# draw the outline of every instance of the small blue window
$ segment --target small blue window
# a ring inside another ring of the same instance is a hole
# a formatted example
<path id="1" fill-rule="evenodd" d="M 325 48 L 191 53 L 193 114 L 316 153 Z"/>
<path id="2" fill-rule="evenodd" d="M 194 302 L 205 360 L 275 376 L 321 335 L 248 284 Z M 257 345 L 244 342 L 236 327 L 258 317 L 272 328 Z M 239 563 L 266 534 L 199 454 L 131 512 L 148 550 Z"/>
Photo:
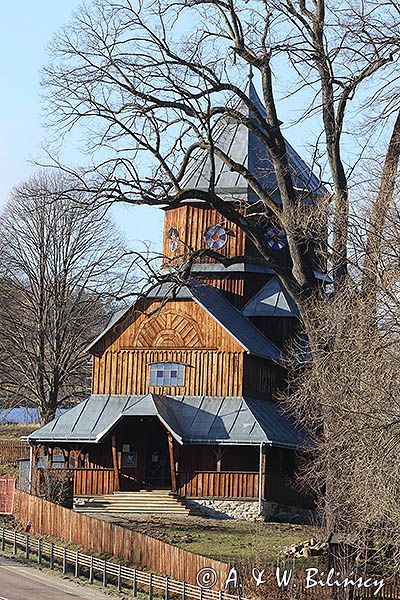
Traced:
<path id="1" fill-rule="evenodd" d="M 185 365 L 171 362 L 167 362 L 163 363 L 154 363 L 150 365 L 150 385 L 159 387 L 172 386 L 183 386 L 185 379 Z"/>

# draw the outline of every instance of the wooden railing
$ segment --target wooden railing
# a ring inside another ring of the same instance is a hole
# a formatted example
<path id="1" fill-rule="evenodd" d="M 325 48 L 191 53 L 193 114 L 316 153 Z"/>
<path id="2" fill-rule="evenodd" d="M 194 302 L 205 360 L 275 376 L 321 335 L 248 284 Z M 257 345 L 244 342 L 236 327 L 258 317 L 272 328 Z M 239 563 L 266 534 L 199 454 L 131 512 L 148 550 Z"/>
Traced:
<path id="1" fill-rule="evenodd" d="M 117 478 L 113 469 L 93 469 L 80 468 L 72 470 L 74 478 L 73 487 L 73 491 L 74 495 L 99 495 L 112 493 L 118 489 L 118 485 Z"/>
<path id="2" fill-rule="evenodd" d="M 3 527 L 0 530 L 0 545 L 1 551 L 10 553 L 14 556 L 21 555 L 27 560 L 35 560 L 41 568 L 48 568 L 53 571 L 57 564 L 62 570 L 63 575 L 73 575 L 77 578 L 84 577 L 92 584 L 97 579 L 98 583 L 102 582 L 103 588 L 114 585 L 119 593 L 132 590 L 134 599 L 144 594 L 148 595 L 149 600 L 153 600 L 154 596 L 167 599 L 172 597 L 177 598 L 199 600 L 245 600 L 242 594 L 232 595 L 221 589 L 207 589 L 208 586 L 191 585 L 186 581 L 181 581 L 165 576 L 116 563 L 114 559 L 110 560 L 83 553 L 79 550 L 73 550 L 65 546 L 57 545 L 33 534 L 20 533 L 16 530 L 7 529 Z"/>
<path id="3" fill-rule="evenodd" d="M 178 495 L 186 497 L 209 497 L 232 498 L 257 498 L 258 494 L 259 476 L 258 472 L 227 472 L 196 471 L 194 472 L 184 472 L 178 473 Z"/>
<path id="4" fill-rule="evenodd" d="M 118 483 L 117 478 L 113 469 L 108 469 L 72 468 L 68 469 L 62 468 L 55 468 L 53 469 L 40 469 L 37 471 L 46 471 L 48 475 L 58 477 L 69 477 L 73 478 L 73 495 L 97 495 L 110 494 L 118 490 Z"/>

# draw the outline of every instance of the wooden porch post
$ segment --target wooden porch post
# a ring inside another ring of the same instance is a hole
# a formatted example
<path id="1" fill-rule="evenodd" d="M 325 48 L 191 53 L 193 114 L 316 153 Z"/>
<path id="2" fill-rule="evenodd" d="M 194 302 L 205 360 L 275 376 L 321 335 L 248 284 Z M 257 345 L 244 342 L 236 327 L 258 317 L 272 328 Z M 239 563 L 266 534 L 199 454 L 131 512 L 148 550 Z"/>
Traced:
<path id="1" fill-rule="evenodd" d="M 169 456 L 170 460 L 171 480 L 171 489 L 172 493 L 176 494 L 177 492 L 176 470 L 175 451 L 175 446 L 174 448 L 175 441 L 171 433 L 168 431 L 168 438 Z"/>
<path id="2" fill-rule="evenodd" d="M 259 480 L 259 515 L 261 515 L 263 507 L 263 502 L 262 502 L 265 497 L 266 479 L 266 447 L 265 443 L 260 443 L 260 457 Z"/>
<path id="3" fill-rule="evenodd" d="M 39 471 L 37 467 L 38 461 L 38 457 L 40 446 L 35 445 L 33 448 L 32 457 L 32 489 L 31 493 L 34 495 L 39 495 L 40 489 L 40 481 L 39 477 L 40 477 Z"/>
<path id="4" fill-rule="evenodd" d="M 37 456 L 39 448 L 38 446 L 34 446 L 30 445 L 30 454 L 29 477 L 29 493 L 35 495 L 37 491 Z"/>
<path id="5" fill-rule="evenodd" d="M 119 470 L 118 463 L 117 448 L 117 444 L 116 435 L 112 435 L 111 439 L 112 449 L 112 456 L 114 473 L 115 485 L 115 491 L 120 491 Z"/>
<path id="6" fill-rule="evenodd" d="M 48 464 L 48 468 L 52 468 L 53 464 L 53 449 L 52 447 L 48 447 L 47 451 L 48 453 L 48 458 L 47 462 Z"/>
<path id="7" fill-rule="evenodd" d="M 73 449 L 74 461 L 74 469 L 80 468 L 79 467 L 80 451 L 76 449 L 74 451 Z"/>
<path id="8" fill-rule="evenodd" d="M 62 449 L 64 460 L 64 465 L 67 470 L 70 466 L 70 450 L 68 449 Z"/>

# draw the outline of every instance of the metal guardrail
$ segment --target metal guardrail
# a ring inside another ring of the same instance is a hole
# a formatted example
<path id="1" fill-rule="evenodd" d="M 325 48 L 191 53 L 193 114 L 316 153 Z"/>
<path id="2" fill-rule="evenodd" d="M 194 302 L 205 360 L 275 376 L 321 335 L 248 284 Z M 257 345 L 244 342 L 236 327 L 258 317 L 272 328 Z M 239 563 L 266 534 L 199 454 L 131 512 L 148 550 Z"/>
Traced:
<path id="1" fill-rule="evenodd" d="M 11 546 L 12 555 L 17 557 L 19 548 L 23 552 L 26 559 L 36 560 L 39 565 L 45 566 L 47 561 L 50 570 L 54 570 L 56 564 L 61 565 L 63 575 L 73 571 L 75 577 L 86 576 L 89 583 L 93 583 L 95 579 L 101 581 L 104 588 L 110 585 L 114 585 L 121 592 L 124 586 L 132 588 L 132 594 L 134 598 L 138 597 L 139 592 L 148 594 L 149 600 L 153 600 L 154 596 L 161 597 L 167 600 L 178 597 L 184 600 L 191 598 L 195 600 L 245 600 L 240 594 L 234 595 L 228 593 L 223 590 L 212 590 L 213 574 L 212 569 L 203 569 L 206 573 L 202 573 L 203 581 L 208 581 L 202 586 L 198 586 L 134 568 L 129 567 L 77 551 L 48 542 L 40 538 L 32 539 L 29 533 L 18 533 L 17 530 L 9 529 L 2 527 L 0 535 L 0 546 L 2 552 L 7 552 L 7 546 Z"/>

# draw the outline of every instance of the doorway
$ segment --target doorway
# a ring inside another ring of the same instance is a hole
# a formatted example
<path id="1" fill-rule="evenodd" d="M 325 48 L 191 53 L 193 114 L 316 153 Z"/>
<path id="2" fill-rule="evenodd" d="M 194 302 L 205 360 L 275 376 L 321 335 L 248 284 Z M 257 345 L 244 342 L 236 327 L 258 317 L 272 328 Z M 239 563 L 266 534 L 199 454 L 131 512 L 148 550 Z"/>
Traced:
<path id="1" fill-rule="evenodd" d="M 171 489 L 171 475 L 167 432 L 157 417 L 126 417 L 120 424 L 116 433 L 118 441 L 120 479 L 121 491 L 135 491 L 154 488 Z"/>
<path id="2" fill-rule="evenodd" d="M 149 488 L 171 488 L 171 479 L 169 455 L 167 435 L 164 429 L 158 437 L 149 441 L 146 449 L 145 466 L 145 486 Z"/>

